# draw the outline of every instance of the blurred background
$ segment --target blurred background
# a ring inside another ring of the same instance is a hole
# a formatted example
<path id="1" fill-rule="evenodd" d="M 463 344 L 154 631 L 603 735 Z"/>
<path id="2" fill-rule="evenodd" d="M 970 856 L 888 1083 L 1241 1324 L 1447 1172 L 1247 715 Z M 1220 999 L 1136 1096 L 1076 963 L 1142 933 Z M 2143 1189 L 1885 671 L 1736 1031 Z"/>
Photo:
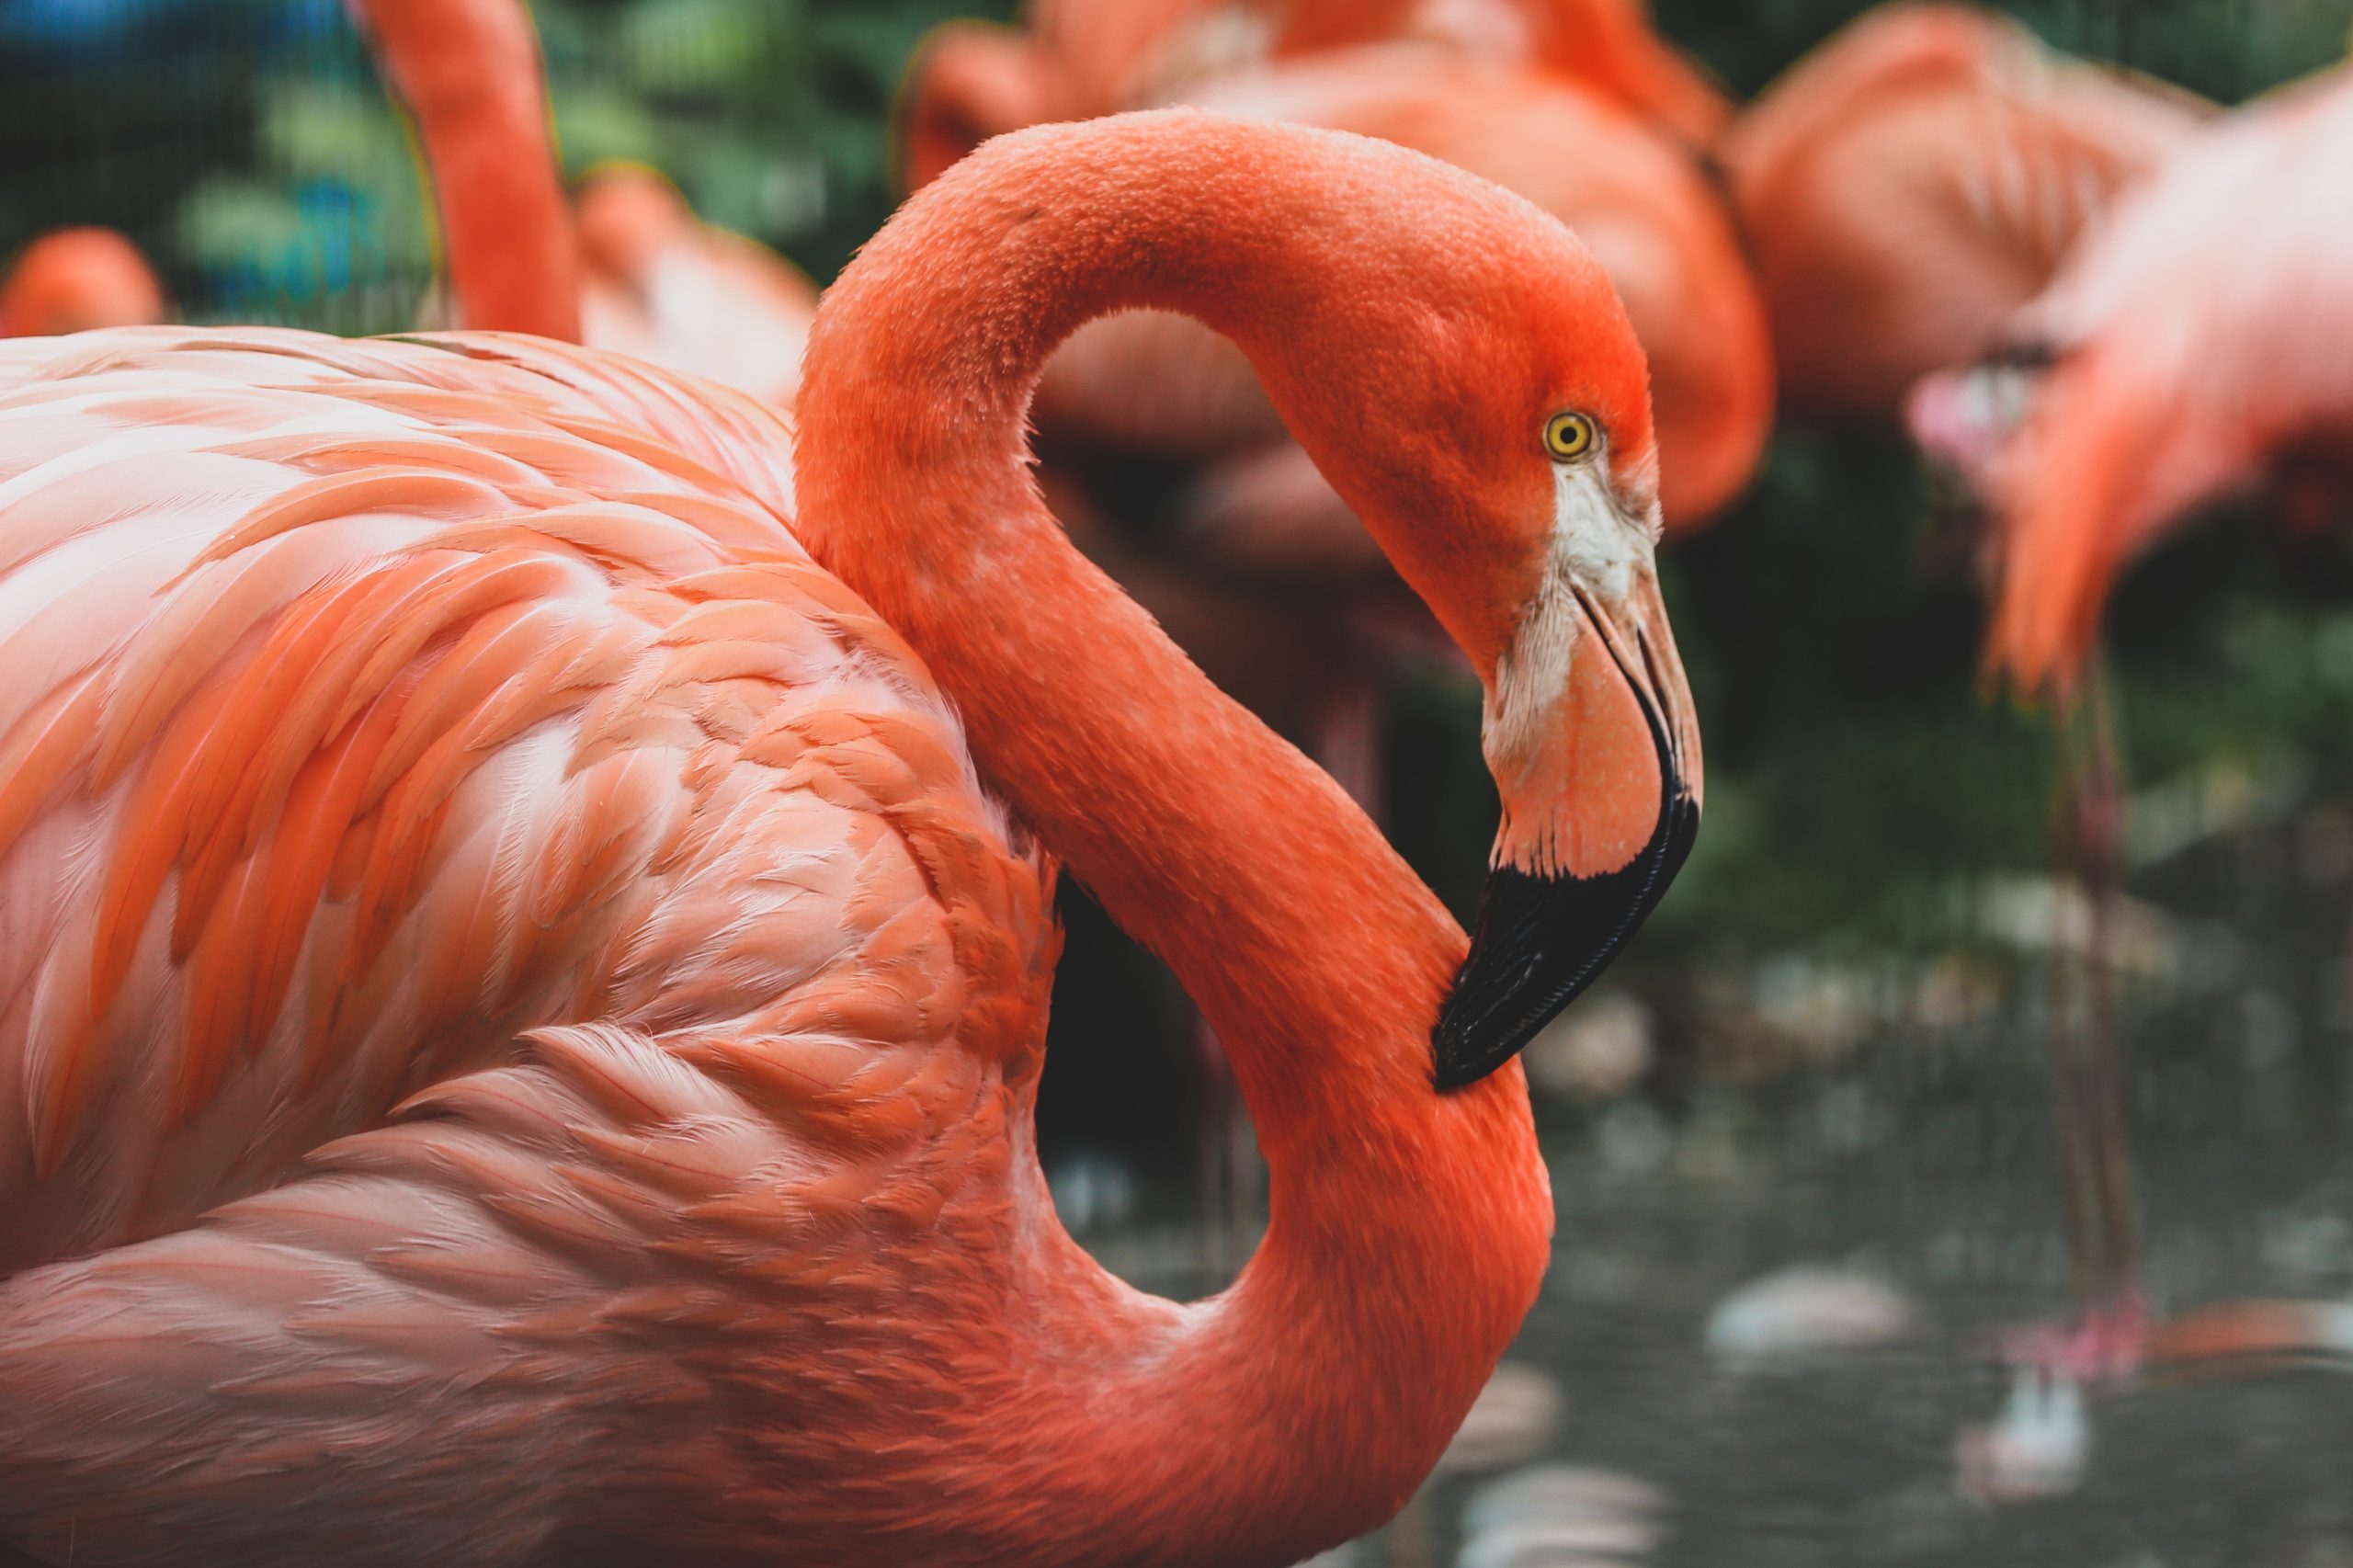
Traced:
<path id="1" fill-rule="evenodd" d="M 2353 1386 L 2337 1370 L 2236 1367 L 2077 1388 L 1991 1353 L 2004 1328 L 2075 1314 L 2082 1263 L 2063 1185 L 2051 1044 L 2080 1023 L 2087 898 L 2054 864 L 2054 727 L 1979 679 L 1984 612 L 1965 507 L 1893 429 L 1789 415 L 1745 496 L 1662 562 L 1707 742 L 1708 819 L 1691 863 L 1631 952 L 1529 1053 L 1561 1216 L 1554 1269 L 1514 1361 L 1426 1500 L 1356 1562 L 2014 1565 L 2085 1568 L 2353 1568 Z M 2353 1295 L 2353 562 L 2341 530 L 2284 534 L 2255 505 L 2166 546 L 2127 574 L 2109 615 L 2107 663 L 2129 809 L 2109 944 L 2145 1298 L 2158 1313 L 2252 1296 L 2335 1301 Z M 39 232 L 91 222 L 120 229 L 152 259 L 176 318 L 376 333 L 412 326 L 434 277 L 435 226 L 408 133 L 338 0 L 0 0 L 0 265 Z M 889 128 L 906 62 L 936 23 L 1010 9 L 954 0 L 537 0 L 559 142 L 570 172 L 624 159 L 664 170 L 707 221 L 767 243 L 823 283 L 894 204 Z M 1246 1256 L 1256 1189 L 1220 1077 L 1170 980 L 1074 895 L 1040 1126 L 1063 1214 L 1104 1260 L 1144 1284 L 1185 1294 L 1214 1288 Z M 2349 15 L 2342 0 L 2078 0 L 2013 10 L 2052 46 L 2156 74 L 2227 105 L 2343 57 Z M 1375 766 L 1392 838 L 1467 920 L 1495 809 L 1477 750 L 1477 690 L 1440 661 L 1405 657 L 1382 675 Z M 1745 99 L 1859 12 L 1849 0 L 1657 1 L 1655 27 Z"/>

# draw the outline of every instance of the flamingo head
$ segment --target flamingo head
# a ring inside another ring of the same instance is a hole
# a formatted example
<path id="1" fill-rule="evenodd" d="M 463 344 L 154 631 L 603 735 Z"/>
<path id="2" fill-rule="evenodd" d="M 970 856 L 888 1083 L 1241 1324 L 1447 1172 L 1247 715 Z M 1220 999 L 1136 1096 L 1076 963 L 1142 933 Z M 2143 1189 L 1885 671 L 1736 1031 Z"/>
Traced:
<path id="1" fill-rule="evenodd" d="M 1603 269 L 1564 228 L 1547 219 L 1468 234 L 1445 258 L 1446 308 L 1401 288 L 1392 301 L 1355 298 L 1310 307 L 1347 312 L 1354 324 L 1289 322 L 1316 347 L 1305 362 L 1260 364 L 1270 394 L 1305 449 L 1470 659 L 1484 686 L 1483 747 L 1501 796 L 1502 821 L 1470 951 L 1434 1034 L 1439 1086 L 1472 1084 L 1504 1063 L 1593 980 L 1648 915 L 1688 853 L 1702 793 L 1701 754 L 1688 689 L 1663 603 L 1654 555 L 1662 523 L 1646 361 Z"/>
<path id="2" fill-rule="evenodd" d="M 1925 458 L 1960 482 L 1977 506 L 1991 505 L 1996 486 L 1995 475 L 2001 458 L 2029 414 L 2050 358 L 2049 351 L 2021 349 L 1972 364 L 1936 371 L 1915 382 L 1906 395 L 1904 413 L 1907 431 Z"/>
<path id="3" fill-rule="evenodd" d="M 0 287 L 0 336 L 55 335 L 104 327 L 152 324 L 164 320 L 165 301 L 156 278 L 138 251 L 119 233 L 102 228 L 79 228 L 53 232 L 28 245 Z"/>
<path id="4" fill-rule="evenodd" d="M 636 279 L 647 276 L 659 254 L 694 228 L 694 218 L 682 195 L 666 176 L 644 165 L 613 161 L 594 166 L 582 181 L 574 201 L 580 253 L 590 269 L 610 279 Z"/>

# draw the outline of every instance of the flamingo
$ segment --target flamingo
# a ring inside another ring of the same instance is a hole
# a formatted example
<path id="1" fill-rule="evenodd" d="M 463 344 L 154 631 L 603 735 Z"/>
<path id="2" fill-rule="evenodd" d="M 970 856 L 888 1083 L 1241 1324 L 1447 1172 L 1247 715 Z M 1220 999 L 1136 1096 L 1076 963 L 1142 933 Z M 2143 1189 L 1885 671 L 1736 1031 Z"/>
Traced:
<path id="1" fill-rule="evenodd" d="M 1172 110 L 1004 137 L 908 204 L 832 288 L 813 335 L 797 436 L 754 399 L 623 358 L 505 334 L 352 342 L 267 329 L 144 329 L 0 348 L 0 1540 L 76 1564 L 674 1562 L 1280 1564 L 1370 1528 L 1400 1506 L 1442 1450 L 1538 1292 L 1552 1216 L 1516 1051 L 1624 944 L 1673 876 L 1698 824 L 1701 756 L 1653 565 L 1656 469 L 1642 352 L 1599 266 L 1541 210 L 1440 163 L 1367 139 Z M 1487 683 L 1485 751 L 1507 809 L 1472 943 L 1330 780 L 1218 692 L 1065 540 L 1030 481 L 1023 410 L 1051 347 L 1092 313 L 1141 303 L 1196 312 L 1243 345 L 1286 417 Z M 1227 1040 L 1273 1174 L 1271 1227 L 1227 1292 L 1177 1306 L 1111 1278 L 1057 1224 L 1030 1143 L 1059 862 L 1173 966 Z"/>
<path id="2" fill-rule="evenodd" d="M 451 301 L 458 323 L 472 329 L 520 331 L 605 347 L 722 382 L 790 408 L 817 294 L 807 277 L 758 243 L 699 222 L 673 184 L 648 168 L 616 165 L 592 170 L 574 205 L 563 193 L 537 41 L 519 0 L 354 0 L 385 75 L 415 120 L 446 237 Z"/>
<path id="3" fill-rule="evenodd" d="M 569 208 L 554 153 L 543 69 L 529 13 L 519 0 L 350 0 L 381 69 L 414 122 L 442 228 L 445 269 L 460 325 L 527 333 L 574 343 L 580 341 L 580 267 Z"/>
<path id="4" fill-rule="evenodd" d="M 2128 202 L 2009 328 L 2011 352 L 2044 361 L 2026 415 L 1982 471 L 1989 499 L 2003 519 L 2004 579 L 1988 653 L 2020 686 L 2070 694 L 2086 666 L 2109 586 L 2127 561 L 2205 505 L 2281 483 L 2301 520 L 2320 522 L 2353 491 L 2353 368 L 2334 348 L 2353 327 L 2353 216 L 2341 204 L 2303 199 L 2332 187 L 2353 155 L 2353 71 L 2339 68 L 2259 99 L 2208 133 Z"/>
<path id="5" fill-rule="evenodd" d="M 1362 44 L 1397 42 L 1425 45 L 1492 63 L 1533 65 L 1601 93 L 1697 149 L 1712 147 L 1731 116 L 1730 105 L 1718 89 L 1653 31 L 1643 0 L 1034 0 L 1023 30 L 965 19 L 937 28 L 918 51 L 901 98 L 902 174 L 917 187 L 991 135 L 1048 120 L 1087 118 L 1182 97 L 1201 80 L 1238 70 Z"/>
<path id="6" fill-rule="evenodd" d="M 1043 2 L 1026 38 L 970 23 L 942 30 L 916 58 L 903 94 L 900 161 L 909 187 L 918 189 L 985 135 L 1038 119 L 1077 117 L 1169 99 L 1375 134 L 1456 162 L 1546 205 L 1596 247 L 1627 303 L 1654 365 L 1669 528 L 1697 527 L 1737 494 L 1760 457 L 1770 417 L 1772 367 L 1762 307 L 1728 216 L 1688 146 L 1712 143 L 1729 113 L 1721 97 L 1655 37 L 1636 0 L 1299 0 L 1288 6 L 1168 0 L 1126 7 Z M 1280 431 L 1236 357 L 1187 323 L 1143 314 L 1097 324 L 1061 355 L 1040 395 L 1049 437 L 1193 460 L 1241 459 L 1209 483 L 1183 528 L 1211 553 L 1233 551 L 1248 575 L 1297 563 L 1304 576 L 1369 563 L 1359 531 L 1295 453 L 1279 453 Z M 1258 46 L 1219 50 L 1188 40 L 1237 28 Z"/>
<path id="7" fill-rule="evenodd" d="M 1470 4 L 1295 4 L 1284 11 L 1186 4 L 1089 6 L 1042 0 L 1027 40 L 993 28 L 944 34 L 916 58 L 902 99 L 902 169 L 920 187 L 1006 115 L 1078 116 L 1148 97 L 1377 135 L 1456 163 L 1536 200 L 1569 223 L 1610 270 L 1652 364 L 1666 528 L 1675 533 L 1701 524 L 1743 487 L 1761 455 L 1773 404 L 1765 320 L 1723 202 L 1685 145 L 1645 116 L 1650 98 L 1602 71 L 1613 55 L 1573 42 L 1646 30 L 1638 6 L 1620 0 L 1470 0 Z M 1188 317 L 1132 312 L 1089 324 L 1051 362 L 1035 406 L 1055 508 L 1088 553 L 1132 591 L 1220 682 L 1305 745 L 1366 809 L 1381 815 L 1381 706 L 1392 671 L 1409 662 L 1450 663 L 1450 650 L 1405 594 L 1341 497 L 1288 434 L 1237 350 Z M 1238 1230 L 1256 1179 L 1212 1036 L 1196 1028 L 1194 1056 L 1213 1108 L 1203 1127 L 1206 1207 L 1225 1231 Z M 1522 32 L 1518 48 L 1480 41 L 1479 15 Z"/>
<path id="8" fill-rule="evenodd" d="M 1722 158 L 1768 312 L 1782 396 L 1794 406 L 1893 424 L 1902 416 L 1905 393 L 1928 372 L 1976 361 L 2011 315 L 2042 290 L 2082 233 L 2126 189 L 2197 135 L 2211 109 L 2189 95 L 2147 79 L 2053 55 L 2011 18 L 1955 5 L 1893 4 L 1870 11 L 1809 54 L 1738 116 L 1723 141 Z"/>
<path id="9" fill-rule="evenodd" d="M 594 168 L 584 181 L 575 200 L 576 224 L 585 277 L 582 299 L 583 341 L 732 385 L 777 406 L 790 408 L 797 397 L 801 362 L 816 308 L 817 290 L 805 274 L 759 243 L 699 221 L 670 180 L 643 166 L 620 165 Z"/>
<path id="10" fill-rule="evenodd" d="M 2277 92 L 2220 122 L 2127 198 L 2006 331 L 2013 349 L 2041 364 L 2018 421 L 1946 437 L 1948 449 L 1964 452 L 1998 524 L 2001 577 L 1987 660 L 2023 690 L 2052 693 L 2063 714 L 2097 706 L 2090 658 L 2107 591 L 2130 558 L 2217 499 L 2273 489 L 2304 522 L 2343 513 L 2353 494 L 2353 374 L 2340 347 L 2353 334 L 2353 217 L 2335 196 L 2353 158 L 2353 73 L 2342 68 Z M 2122 1374 L 2148 1358 L 2154 1333 L 2140 1310 L 2116 1066 L 2100 1033 L 2095 1059 L 2061 1080 L 2068 1096 L 2071 1170 L 2096 1247 L 2092 1289 L 2105 1300 L 2079 1335 L 2027 1346 L 2037 1358 L 2088 1377 Z M 1931 440 L 1996 404 L 1970 392 L 1972 378 L 2019 373 L 2006 365 L 1945 374 L 1924 385 L 1913 406 Z M 2227 1335 L 2154 1335 L 2159 1348 L 2221 1344 Z"/>
<path id="11" fill-rule="evenodd" d="M 106 228 L 84 227 L 53 231 L 28 244 L 0 285 L 0 337 L 57 335 L 98 327 L 151 324 L 164 320 L 165 301 L 155 276 L 137 249 L 119 233 Z"/>

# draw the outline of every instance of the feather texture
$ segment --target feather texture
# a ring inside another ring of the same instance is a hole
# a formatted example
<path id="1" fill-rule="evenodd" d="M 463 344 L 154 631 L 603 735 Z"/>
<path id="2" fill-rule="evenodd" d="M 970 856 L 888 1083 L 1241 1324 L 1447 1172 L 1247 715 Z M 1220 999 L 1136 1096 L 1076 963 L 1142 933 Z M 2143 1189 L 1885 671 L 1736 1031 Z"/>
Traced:
<path id="1" fill-rule="evenodd" d="M 15 1268 L 158 1234 L 287 1175 L 306 1149 L 369 1128 L 397 1099 L 504 1060 L 529 1028 L 600 1019 L 663 1040 L 824 1026 L 870 1046 L 940 1041 L 989 1017 L 1009 1026 L 1031 999 L 1046 944 L 1039 868 L 974 784 L 955 725 L 908 649 L 798 549 L 784 520 L 786 430 L 756 404 L 646 369 L 518 338 L 349 343 L 271 332 L 205 336 L 168 331 L 13 348 L 0 361 L 0 467 L 10 476 L 0 522 L 0 644 L 19 678 L 0 699 L 0 1266 Z M 1034 1038 L 971 1040 L 991 1069 L 1037 1050 Z M 833 994 L 869 971 L 889 976 L 883 1006 Z M 1012 1009 L 974 1005 L 1009 985 Z"/>

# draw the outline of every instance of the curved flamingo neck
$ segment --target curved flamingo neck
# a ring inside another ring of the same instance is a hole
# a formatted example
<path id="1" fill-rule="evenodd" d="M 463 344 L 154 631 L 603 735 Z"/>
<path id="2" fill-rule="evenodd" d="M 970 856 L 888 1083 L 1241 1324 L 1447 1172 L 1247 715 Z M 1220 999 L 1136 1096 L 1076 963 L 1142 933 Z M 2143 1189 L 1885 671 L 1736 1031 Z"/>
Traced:
<path id="1" fill-rule="evenodd" d="M 520 0 L 351 0 L 369 28 L 381 65 L 414 119 L 443 229 L 446 268 L 460 326 L 472 329 L 526 332 L 570 342 L 579 342 L 579 276 L 569 210 L 558 169 L 538 42 Z"/>
<path id="2" fill-rule="evenodd" d="M 1029 132 L 966 164 L 918 197 L 829 293 L 808 357 L 796 479 L 803 541 L 907 637 L 961 707 L 983 772 L 1121 925 L 1167 961 L 1219 1032 L 1257 1125 L 1273 1183 L 1267 1238 L 1229 1292 L 1190 1310 L 1107 1289 L 1074 1250 L 1043 1249 L 1068 1310 L 1041 1331 L 1095 1344 L 1109 1312 L 1120 1334 L 1079 1372 L 1054 1359 L 1048 1417 L 1002 1439 L 1025 1445 L 1022 1469 L 1068 1505 L 1032 1511 L 1038 1531 L 1115 1525 L 1123 1562 L 1286 1562 L 1388 1517 L 1427 1472 L 1532 1302 L 1548 1249 L 1552 1208 L 1518 1067 L 1455 1096 L 1432 1089 L 1430 1028 L 1465 941 L 1453 921 L 1331 780 L 1214 687 L 1124 595 L 1072 548 L 1031 483 L 1022 419 L 1046 356 L 1085 318 L 1131 304 L 1189 311 L 1236 338 L 1279 387 L 1301 366 L 1347 363 L 1338 330 L 1381 324 L 1318 302 L 1396 293 L 1400 278 L 1438 276 L 1442 248 L 1415 230 L 1397 160 L 1351 153 L 1337 139 L 1176 112 Z M 1017 1560 L 1057 1561 L 1041 1537 Z"/>

